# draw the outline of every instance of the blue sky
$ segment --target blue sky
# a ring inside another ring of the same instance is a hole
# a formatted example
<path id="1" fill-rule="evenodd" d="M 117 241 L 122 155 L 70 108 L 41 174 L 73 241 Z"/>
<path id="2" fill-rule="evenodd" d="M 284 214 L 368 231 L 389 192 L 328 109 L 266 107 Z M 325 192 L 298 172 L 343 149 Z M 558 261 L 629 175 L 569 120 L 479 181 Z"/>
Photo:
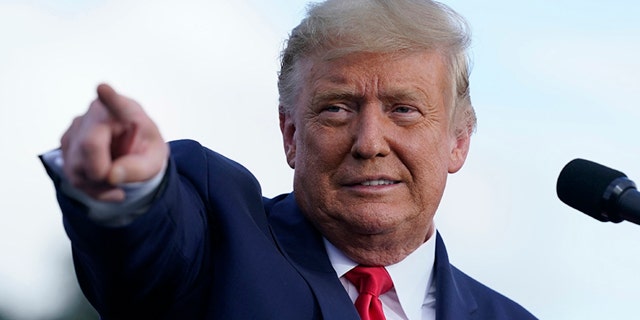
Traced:
<path id="1" fill-rule="evenodd" d="M 451 178 L 436 220 L 454 264 L 485 283 L 520 302 L 542 319 L 633 319 L 640 280 L 635 273 L 640 264 L 640 226 L 629 223 L 603 224 L 564 205 L 555 196 L 555 179 L 565 163 L 579 156 L 625 171 L 630 178 L 640 183 L 640 149 L 638 143 L 640 63 L 636 57 L 640 49 L 640 3 L 633 1 L 445 1 L 469 20 L 473 33 L 472 98 L 480 121 L 465 168 Z M 69 259 L 69 248 L 51 186 L 35 156 L 57 146 L 61 134 L 74 116 L 83 112 L 93 97 L 96 83 L 106 81 L 138 100 L 158 123 L 166 139 L 192 138 L 246 165 L 261 181 L 265 194 L 271 196 L 290 191 L 292 172 L 286 165 L 277 126 L 276 76 L 279 50 L 289 30 L 299 21 L 304 11 L 305 1 L 201 1 L 108 1 L 0 0 L 0 147 L 4 152 L 0 167 L 3 221 L 0 225 L 0 251 L 4 256 L 0 269 L 0 301 L 20 319 L 31 319 L 54 310 L 64 303 L 65 295 L 59 293 L 70 276 L 62 264 Z"/>

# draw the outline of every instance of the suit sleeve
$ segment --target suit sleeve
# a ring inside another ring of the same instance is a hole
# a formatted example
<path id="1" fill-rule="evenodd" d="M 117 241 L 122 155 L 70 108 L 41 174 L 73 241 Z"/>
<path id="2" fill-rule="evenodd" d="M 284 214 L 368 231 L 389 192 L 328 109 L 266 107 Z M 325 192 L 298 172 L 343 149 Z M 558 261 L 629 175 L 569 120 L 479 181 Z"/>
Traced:
<path id="1" fill-rule="evenodd" d="M 208 285 L 215 252 L 214 248 L 220 226 L 217 215 L 223 212 L 233 212 L 229 206 L 250 206 L 249 210 L 263 211 L 260 188 L 254 177 L 240 165 L 209 150 L 192 141 L 171 142 L 171 155 L 164 181 L 148 211 L 126 226 L 118 227 L 99 226 L 87 217 L 87 208 L 80 203 L 65 196 L 58 188 L 57 196 L 63 215 L 64 227 L 71 242 L 76 272 L 82 290 L 104 319 L 163 318 L 174 310 L 180 310 L 182 305 L 188 305 L 190 309 L 205 308 Z M 257 225 L 267 224 L 258 218 L 254 220 Z M 59 189 L 59 180 L 54 178 L 54 182 Z"/>

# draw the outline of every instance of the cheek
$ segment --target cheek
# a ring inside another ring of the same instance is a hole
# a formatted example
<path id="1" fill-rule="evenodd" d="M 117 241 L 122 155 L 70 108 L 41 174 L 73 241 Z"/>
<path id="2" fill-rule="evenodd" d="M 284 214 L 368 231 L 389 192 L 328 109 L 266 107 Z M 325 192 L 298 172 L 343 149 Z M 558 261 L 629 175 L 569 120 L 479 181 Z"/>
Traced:
<path id="1" fill-rule="evenodd" d="M 308 128 L 300 133 L 297 146 L 298 156 L 306 169 L 305 170 L 307 175 L 321 175 L 337 169 L 348 154 L 350 149 L 350 145 L 346 135 L 339 131 L 323 128 Z"/>
<path id="2" fill-rule="evenodd" d="M 344 161 L 349 155 L 350 146 L 348 141 L 345 141 L 345 136 L 333 131 L 322 128 L 307 127 L 302 130 L 298 131 L 296 162 L 296 167 L 294 173 L 294 190 L 300 201 L 311 202 L 318 204 L 330 202 L 321 200 L 334 196 L 335 186 L 331 179 L 341 167 Z"/>
<path id="3" fill-rule="evenodd" d="M 296 167 L 294 173 L 294 189 L 298 192 L 303 192 L 309 196 L 323 191 L 317 189 L 323 189 L 322 185 L 326 184 L 324 172 L 328 170 L 330 163 L 325 159 L 327 154 L 327 147 L 325 142 L 318 138 L 318 135 L 305 131 L 298 131 L 298 135 L 296 143 Z"/>
<path id="4" fill-rule="evenodd" d="M 430 141 L 415 141 L 407 145 L 422 146 L 422 147 L 410 149 L 412 151 L 406 153 L 404 162 L 411 173 L 415 187 L 413 188 L 414 196 L 419 198 L 427 205 L 434 202 L 434 198 L 438 201 L 444 189 L 448 174 L 449 151 L 447 147 L 447 143 L 434 139 Z"/>

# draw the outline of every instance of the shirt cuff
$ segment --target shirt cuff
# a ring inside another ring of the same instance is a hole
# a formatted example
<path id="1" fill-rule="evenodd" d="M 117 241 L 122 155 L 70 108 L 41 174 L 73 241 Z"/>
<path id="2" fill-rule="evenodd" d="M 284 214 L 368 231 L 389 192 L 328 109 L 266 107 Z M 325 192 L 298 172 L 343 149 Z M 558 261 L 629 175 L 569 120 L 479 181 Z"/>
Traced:
<path id="1" fill-rule="evenodd" d="M 154 197 L 162 182 L 167 169 L 167 160 L 165 160 L 162 170 L 155 176 L 149 180 L 141 182 L 127 183 L 116 185 L 124 190 L 126 199 L 121 202 L 109 202 L 96 200 L 80 190 L 72 186 L 66 178 L 62 170 L 63 162 L 64 162 L 60 148 L 46 153 L 41 156 L 43 160 L 58 176 L 61 180 L 61 190 L 63 194 L 80 202 L 88 207 L 88 217 L 95 222 L 104 226 L 117 227 L 126 226 L 149 209 Z"/>

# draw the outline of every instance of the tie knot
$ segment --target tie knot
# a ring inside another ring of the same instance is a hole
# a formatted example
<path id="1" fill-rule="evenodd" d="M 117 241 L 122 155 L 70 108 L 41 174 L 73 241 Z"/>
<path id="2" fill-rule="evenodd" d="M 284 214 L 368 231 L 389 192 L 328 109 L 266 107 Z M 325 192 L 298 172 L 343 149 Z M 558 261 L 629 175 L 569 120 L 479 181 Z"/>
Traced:
<path id="1" fill-rule="evenodd" d="M 373 295 L 374 297 L 378 297 L 391 289 L 393 285 L 393 283 L 387 271 L 384 267 L 375 267 L 357 266 L 345 274 L 345 276 L 358 290 L 359 294 L 367 293 Z"/>

